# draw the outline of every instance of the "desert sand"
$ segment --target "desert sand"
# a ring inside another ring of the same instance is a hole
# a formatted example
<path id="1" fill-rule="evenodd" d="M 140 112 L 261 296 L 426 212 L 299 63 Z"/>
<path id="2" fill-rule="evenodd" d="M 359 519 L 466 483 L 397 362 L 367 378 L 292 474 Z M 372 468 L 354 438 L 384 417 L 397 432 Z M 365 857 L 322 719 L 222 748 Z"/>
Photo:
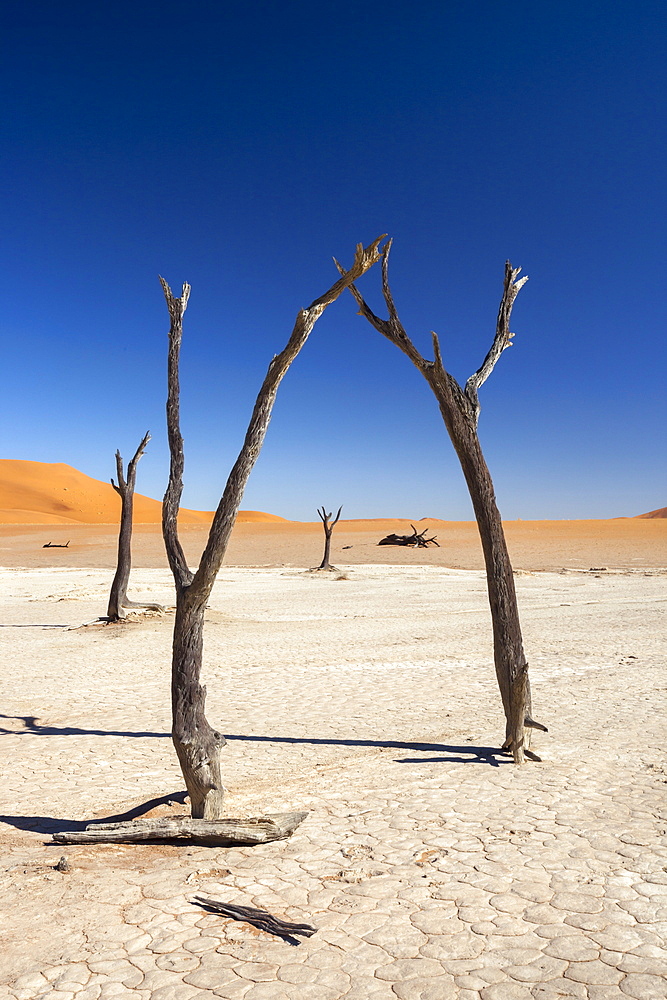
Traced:
<path id="1" fill-rule="evenodd" d="M 595 567 L 608 569 L 659 568 L 667 565 L 667 519 L 626 518 L 601 521 L 505 521 L 507 541 L 515 570 L 558 570 L 570 568 L 588 569 Z M 482 569 L 484 564 L 476 522 L 447 522 L 430 519 L 412 522 L 436 535 L 440 546 L 419 549 L 378 546 L 378 541 L 389 532 L 410 533 L 410 521 L 395 519 L 338 522 L 332 537 L 332 561 L 336 564 L 426 565 L 465 569 Z M 118 525 L 0 525 L 0 565 L 19 567 L 90 567 L 110 569 L 115 566 Z M 311 567 L 320 563 L 323 549 L 322 523 L 241 521 L 234 528 L 226 559 L 226 565 Z M 145 568 L 165 568 L 167 564 L 159 525 L 137 524 L 133 534 L 133 564 Z M 181 538 L 187 558 L 195 566 L 206 543 L 208 526 L 181 525 Z M 48 543 L 69 544 L 68 548 L 42 548 Z"/>
<path id="2" fill-rule="evenodd" d="M 103 523 L 4 524 L 0 534 L 2 709 L 0 995 L 19 1000 L 343 1000 L 659 1000 L 667 972 L 667 842 L 665 838 L 664 681 L 666 587 L 665 518 L 636 518 L 597 522 L 507 522 L 537 718 L 550 728 L 532 739 L 543 761 L 517 768 L 497 750 L 504 733 L 481 554 L 474 524 L 427 520 L 442 548 L 377 548 L 379 536 L 410 527 L 406 521 L 341 522 L 334 531 L 335 573 L 309 573 L 322 553 L 322 525 L 258 520 L 238 524 L 207 610 L 204 663 L 208 716 L 228 737 L 222 761 L 230 816 L 305 809 L 309 815 L 289 840 L 256 847 L 215 848 L 186 844 L 58 846 L 51 834 L 99 819 L 182 814 L 187 807 L 169 732 L 171 614 L 137 615 L 123 625 L 76 627 L 104 613 L 114 566 L 117 526 Z M 172 605 L 175 596 L 156 524 L 136 525 L 130 597 Z M 196 894 L 260 909 L 318 929 L 296 944 L 200 909 Z M 184 546 L 194 564 L 205 539 L 205 524 L 183 525 Z M 54 867 L 65 853 L 70 870 Z M 41 548 L 70 540 L 69 548 Z"/>
<path id="3" fill-rule="evenodd" d="M 341 565 L 341 573 L 315 574 L 292 567 L 223 567 L 212 595 L 206 626 L 204 679 L 208 687 L 208 715 L 227 735 L 223 766 L 231 816 L 304 808 L 310 814 L 289 841 L 232 849 L 163 845 L 57 846 L 51 833 L 103 817 L 182 813 L 182 782 L 169 734 L 170 615 L 141 617 L 124 625 L 67 630 L 105 610 L 110 569 L 54 567 L 2 569 L 3 717 L 0 841 L 3 921 L 0 946 L 0 994 L 16 998 L 186 1000 L 221 997 L 255 1000 L 524 1000 L 657 998 L 663 995 L 667 912 L 667 847 L 664 836 L 664 646 L 665 572 L 655 569 L 521 573 L 516 577 L 537 717 L 550 727 L 532 741 L 544 762 L 518 769 L 496 751 L 504 728 L 494 672 L 484 573 L 435 565 Z M 206 913 L 193 902 L 197 893 L 317 926 L 317 934 L 296 946 L 237 922 Z M 131 577 L 134 597 L 173 602 L 172 578 L 164 569 L 137 569 Z M 71 870 L 54 870 L 64 852 Z"/>
<path id="4" fill-rule="evenodd" d="M 0 566 L 50 567 L 68 566 L 109 568 L 115 566 L 120 499 L 109 484 L 94 479 L 65 464 L 0 460 Z M 505 531 L 513 563 L 516 569 L 539 570 L 600 567 L 615 568 L 659 567 L 667 565 L 667 507 L 638 516 L 586 521 L 505 521 Z M 425 565 L 475 569 L 484 567 L 476 523 L 421 517 L 342 520 L 334 530 L 332 558 L 350 564 Z M 263 511 L 239 511 L 226 560 L 230 566 L 309 566 L 320 564 L 322 537 L 322 523 L 291 521 Z M 161 504 L 156 500 L 135 493 L 133 555 L 135 565 L 146 568 L 165 568 L 167 564 L 160 531 Z M 180 517 L 182 540 L 188 559 L 195 565 L 205 545 L 213 512 L 182 510 Z M 410 533 L 412 522 L 437 537 L 439 547 L 417 550 L 378 546 L 378 541 L 389 532 Z"/>
<path id="5" fill-rule="evenodd" d="M 637 515 L 637 517 L 646 519 L 667 518 L 667 507 L 663 507 L 643 514 Z"/>

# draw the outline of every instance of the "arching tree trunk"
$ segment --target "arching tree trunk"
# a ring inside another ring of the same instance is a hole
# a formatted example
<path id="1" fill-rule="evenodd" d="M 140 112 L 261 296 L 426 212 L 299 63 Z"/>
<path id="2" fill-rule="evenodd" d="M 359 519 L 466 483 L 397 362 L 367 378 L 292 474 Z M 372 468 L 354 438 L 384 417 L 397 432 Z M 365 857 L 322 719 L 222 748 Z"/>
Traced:
<path id="1" fill-rule="evenodd" d="M 163 504 L 163 534 L 168 557 L 176 585 L 177 601 L 172 660 L 172 738 L 190 797 L 193 817 L 213 819 L 222 817 L 224 796 L 220 765 L 220 752 L 225 743 L 224 736 L 211 726 L 205 716 L 205 689 L 200 683 L 203 649 L 203 625 L 205 608 L 225 553 L 247 480 L 260 452 L 279 386 L 288 369 L 304 345 L 315 323 L 327 306 L 381 258 L 378 249 L 381 237 L 365 249 L 358 244 L 353 265 L 327 292 L 298 314 L 291 336 L 284 350 L 273 358 L 257 397 L 243 445 L 228 479 L 211 527 L 207 544 L 196 573 L 190 572 L 178 537 L 177 518 L 183 486 L 184 453 L 180 424 L 179 360 L 183 318 L 191 288 L 184 283 L 181 298 L 174 297 L 167 283 L 160 278 L 170 315 L 167 422 L 171 461 L 169 482 Z"/>
<path id="2" fill-rule="evenodd" d="M 124 473 L 123 462 L 120 452 L 116 451 L 117 485 L 112 478 L 110 483 L 121 498 L 121 513 L 118 546 L 117 566 L 110 593 L 107 615 L 109 621 L 118 621 L 125 618 L 124 610 L 128 608 L 140 608 L 164 611 L 160 605 L 134 602 L 127 599 L 127 590 L 131 568 L 131 541 L 133 525 L 133 503 L 136 479 L 137 465 L 144 452 L 151 435 L 147 432 L 128 465 L 126 478 Z"/>
<path id="3" fill-rule="evenodd" d="M 479 411 L 478 390 L 491 373 L 501 353 L 511 345 L 510 318 L 514 300 L 527 278 L 517 279 L 521 269 L 513 269 L 508 261 L 505 268 L 504 288 L 499 310 L 494 341 L 480 369 L 471 376 L 464 388 L 444 369 L 437 336 L 433 333 L 434 361 L 428 361 L 418 351 L 408 336 L 398 316 L 388 281 L 388 262 L 391 242 L 383 250 L 382 282 L 389 318 L 384 320 L 374 314 L 354 285 L 350 289 L 360 307 L 361 314 L 381 333 L 405 353 L 427 381 L 437 400 L 446 427 L 460 461 L 473 504 L 485 560 L 489 600 L 493 626 L 495 669 L 506 719 L 505 749 L 511 750 L 515 763 L 522 763 L 525 755 L 539 760 L 528 748 L 529 738 L 525 728 L 547 729 L 532 719 L 528 664 L 525 657 L 512 569 L 491 477 L 482 452 L 477 433 Z"/>
<path id="4" fill-rule="evenodd" d="M 515 759 L 521 763 L 521 748 L 525 753 L 524 725 L 533 726 L 527 662 L 525 658 L 512 568 L 490 473 L 482 452 L 474 420 L 458 404 L 449 384 L 437 386 L 441 412 L 461 465 L 470 494 L 478 526 L 485 562 L 488 594 L 493 628 L 495 669 L 506 719 L 505 748 L 516 748 Z"/>
<path id="5" fill-rule="evenodd" d="M 325 544 L 322 562 L 318 568 L 320 570 L 331 570 L 336 568 L 330 565 L 330 558 L 331 538 L 334 526 L 338 523 L 342 509 L 342 505 L 338 510 L 336 517 L 332 523 L 330 520 L 332 513 L 327 513 L 324 505 L 317 512 L 322 521 L 325 537 Z"/>

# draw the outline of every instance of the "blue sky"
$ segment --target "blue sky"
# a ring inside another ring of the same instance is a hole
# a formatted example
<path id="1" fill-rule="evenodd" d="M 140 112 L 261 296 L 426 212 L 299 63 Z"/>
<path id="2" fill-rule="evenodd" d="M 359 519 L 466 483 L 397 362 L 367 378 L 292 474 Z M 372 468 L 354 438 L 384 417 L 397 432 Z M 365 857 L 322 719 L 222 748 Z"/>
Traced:
<path id="1" fill-rule="evenodd" d="M 426 354 L 432 328 L 440 334 L 445 365 L 462 381 L 477 368 L 491 342 L 506 257 L 531 277 L 514 306 L 515 342 L 481 392 L 480 435 L 505 518 L 588 518 L 636 514 L 667 503 L 665 448 L 665 175 L 666 18 L 663 4 L 545 2 L 515 7 L 500 2 L 440 3 L 136 3 L 14 4 L 3 25 L 3 327 L 2 457 L 68 463 L 99 479 L 113 475 L 116 447 L 129 457 L 147 428 L 154 437 L 139 468 L 137 490 L 160 498 L 168 469 L 164 415 L 167 314 L 156 275 L 193 284 L 182 354 L 182 406 L 186 453 L 186 507 L 215 508 L 268 362 L 288 337 L 296 313 L 336 279 L 331 256 L 350 262 L 355 243 L 392 234 L 392 286 L 406 328 Z M 350 517 L 390 516 L 472 518 L 465 484 L 430 390 L 406 359 L 360 318 L 349 294 L 328 310 L 282 384 L 265 445 L 241 506 L 311 521 L 322 502 Z M 379 271 L 370 271 L 361 289 L 379 308 Z"/>

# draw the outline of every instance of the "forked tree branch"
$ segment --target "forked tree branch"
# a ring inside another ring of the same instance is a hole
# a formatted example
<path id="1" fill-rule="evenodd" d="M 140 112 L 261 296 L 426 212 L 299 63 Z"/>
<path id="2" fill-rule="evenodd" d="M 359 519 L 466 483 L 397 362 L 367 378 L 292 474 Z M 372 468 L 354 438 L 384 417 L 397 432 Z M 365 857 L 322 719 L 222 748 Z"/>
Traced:
<path id="1" fill-rule="evenodd" d="M 144 453 L 148 443 L 151 439 L 150 432 L 146 432 L 135 453 L 128 466 L 128 484 L 132 477 L 136 476 L 136 467 L 138 462 Z"/>
<path id="2" fill-rule="evenodd" d="M 115 454 L 116 466 L 118 486 L 112 477 L 110 481 L 113 488 L 121 497 L 126 489 L 126 482 L 124 476 L 123 460 L 120 452 L 118 449 Z"/>
<path id="3" fill-rule="evenodd" d="M 359 307 L 360 315 L 364 316 L 379 332 L 403 351 L 418 368 L 425 370 L 433 365 L 423 357 L 408 336 L 398 315 L 388 281 L 388 261 L 393 240 L 389 240 L 382 250 L 382 289 L 389 316 L 387 320 L 378 317 L 370 308 L 354 284 L 349 287 Z M 334 257 L 334 262 L 340 273 L 345 274 L 344 268 Z"/>
<path id="4" fill-rule="evenodd" d="M 115 484 L 113 477 L 110 481 L 112 486 L 117 493 L 122 497 L 129 487 L 133 492 L 136 479 L 136 467 L 139 460 L 142 456 L 151 437 L 150 432 L 147 432 L 138 447 L 133 457 L 128 465 L 127 474 L 127 480 L 125 479 L 122 456 L 118 449 L 115 454 L 118 485 Z"/>
<path id="5" fill-rule="evenodd" d="M 513 304 L 519 291 L 528 280 L 527 276 L 517 280 L 521 267 L 513 268 L 509 260 L 505 264 L 504 287 L 497 318 L 495 337 L 491 347 L 480 368 L 466 381 L 465 392 L 473 406 L 478 417 L 480 408 L 478 400 L 478 390 L 491 374 L 502 352 L 511 345 L 514 334 L 510 332 L 510 320 Z"/>
<path id="6" fill-rule="evenodd" d="M 318 515 L 322 521 L 326 530 L 332 530 L 334 526 L 338 523 L 342 509 L 342 504 L 339 508 L 335 520 L 330 523 L 329 520 L 332 516 L 332 512 L 326 513 L 326 508 L 322 504 L 322 508 L 317 510 Z"/>
<path id="7" fill-rule="evenodd" d="M 430 361 L 424 358 L 410 339 L 398 315 L 388 280 L 388 263 L 392 240 L 382 250 L 382 289 L 389 316 L 387 320 L 378 317 L 368 305 L 354 284 L 349 287 L 359 307 L 359 311 L 379 332 L 403 351 L 418 369 L 428 377 L 430 373 L 440 376 L 464 413 L 468 414 L 477 425 L 480 410 L 478 390 L 491 374 L 500 355 L 511 343 L 513 336 L 509 329 L 512 307 L 518 293 L 529 278 L 525 276 L 517 281 L 521 268 L 513 268 L 508 260 L 505 266 L 504 288 L 499 308 L 494 341 L 482 365 L 467 381 L 464 390 L 452 375 L 444 368 L 437 335 L 432 333 L 435 361 Z M 334 260 L 339 272 L 344 273 L 340 263 Z"/>

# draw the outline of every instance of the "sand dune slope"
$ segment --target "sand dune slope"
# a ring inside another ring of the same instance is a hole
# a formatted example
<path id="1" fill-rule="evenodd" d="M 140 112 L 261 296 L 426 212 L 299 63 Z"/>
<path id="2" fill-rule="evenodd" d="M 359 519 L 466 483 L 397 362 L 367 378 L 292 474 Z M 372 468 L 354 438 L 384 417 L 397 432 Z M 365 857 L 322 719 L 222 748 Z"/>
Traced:
<path id="1" fill-rule="evenodd" d="M 662 508 L 658 509 L 636 516 L 639 518 L 650 519 L 663 518 L 667 518 L 667 507 Z"/>
<path id="2" fill-rule="evenodd" d="M 117 522 L 120 514 L 120 499 L 110 484 L 92 478 L 65 463 L 45 463 L 17 460 L 0 460 L 0 523 L 11 524 L 100 524 Z M 134 523 L 157 524 L 161 519 L 161 502 L 136 493 L 134 499 Z M 179 517 L 183 523 L 207 525 L 211 520 L 213 513 L 182 509 Z M 239 521 L 283 521 L 279 517 L 254 511 L 239 512 Z"/>

